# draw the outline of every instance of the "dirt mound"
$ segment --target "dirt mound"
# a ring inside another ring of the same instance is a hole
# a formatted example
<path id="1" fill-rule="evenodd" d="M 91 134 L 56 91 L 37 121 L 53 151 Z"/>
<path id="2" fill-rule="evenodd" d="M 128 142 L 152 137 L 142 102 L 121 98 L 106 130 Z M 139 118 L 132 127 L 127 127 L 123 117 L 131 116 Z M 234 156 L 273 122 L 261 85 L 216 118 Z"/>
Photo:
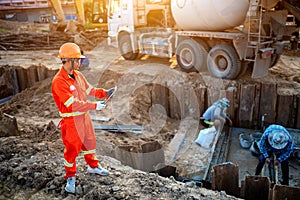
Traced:
<path id="1" fill-rule="evenodd" d="M 32 127 L 31 131 L 17 137 L 13 137 L 0 138 L 0 194 L 0 199 L 64 199 L 68 196 L 68 199 L 159 199 L 157 198 L 169 199 L 237 199 L 229 196 L 224 193 L 215 192 L 200 188 L 192 183 L 180 183 L 171 178 L 164 178 L 157 175 L 134 170 L 123 165 L 118 161 L 108 157 L 100 157 L 101 163 L 110 170 L 111 174 L 107 177 L 95 176 L 87 174 L 83 156 L 80 156 L 77 160 L 78 169 L 76 187 L 76 195 L 68 195 L 64 191 L 65 182 L 63 179 L 64 171 L 62 165 L 62 158 L 63 146 L 60 140 L 60 134 L 55 125 L 51 121 L 49 124 L 40 126 Z"/>
<path id="2" fill-rule="evenodd" d="M 31 50 L 44 50 L 59 49 L 62 44 L 66 42 L 74 42 L 80 45 L 83 50 L 90 50 L 94 48 L 102 41 L 107 37 L 107 31 L 101 31 L 97 30 L 95 31 L 89 30 L 74 34 L 66 33 L 57 31 L 53 32 L 49 31 L 49 24 L 36 23 L 22 22 L 17 22 L 2 20 L 0 20 L 0 49 L 5 50 L 16 50 L 20 51 Z"/>

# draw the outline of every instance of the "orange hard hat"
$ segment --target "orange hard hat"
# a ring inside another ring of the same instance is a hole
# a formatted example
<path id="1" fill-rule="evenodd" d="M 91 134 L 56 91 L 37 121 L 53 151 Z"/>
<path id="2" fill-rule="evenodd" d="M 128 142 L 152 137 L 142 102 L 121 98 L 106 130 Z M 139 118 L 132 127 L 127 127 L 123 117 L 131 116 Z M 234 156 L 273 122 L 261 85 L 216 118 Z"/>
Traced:
<path id="1" fill-rule="evenodd" d="M 63 44 L 60 48 L 58 57 L 61 58 L 85 58 L 85 56 L 81 54 L 81 52 L 80 48 L 77 44 L 73 43 L 67 43 Z"/>

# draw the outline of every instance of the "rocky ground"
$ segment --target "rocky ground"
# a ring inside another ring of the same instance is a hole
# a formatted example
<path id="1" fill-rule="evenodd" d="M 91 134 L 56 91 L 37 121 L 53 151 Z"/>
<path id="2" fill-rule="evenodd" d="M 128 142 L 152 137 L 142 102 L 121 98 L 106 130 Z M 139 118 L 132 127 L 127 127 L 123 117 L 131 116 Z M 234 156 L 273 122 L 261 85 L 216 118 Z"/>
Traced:
<path id="1" fill-rule="evenodd" d="M 173 178 L 164 178 L 155 174 L 139 171 L 123 165 L 118 161 L 110 157 L 98 155 L 102 165 L 110 170 L 111 174 L 107 177 L 95 176 L 87 174 L 83 156 L 78 156 L 77 190 L 75 195 L 69 195 L 64 192 L 65 181 L 63 178 L 64 174 L 63 161 L 63 146 L 61 140 L 60 132 L 57 128 L 54 122 L 58 118 L 57 111 L 50 92 L 51 77 L 16 95 L 8 102 L 0 107 L 0 113 L 6 113 L 17 118 L 19 131 L 19 136 L 0 137 L 0 199 L 98 199 L 237 199 L 227 195 L 223 192 L 216 192 L 199 187 L 194 183 L 182 183 L 177 181 Z M 97 140 L 103 140 L 103 136 L 113 142 L 120 144 L 130 142 L 130 137 L 125 135 L 115 135 L 115 133 L 108 133 L 103 131 L 97 134 Z M 162 141 L 168 142 L 173 136 L 160 136 Z M 133 141 L 138 142 L 154 140 L 149 138 L 141 138 Z M 169 132 L 165 130 L 165 135 Z"/>
<path id="2" fill-rule="evenodd" d="M 3 112 L 17 118 L 19 132 L 17 136 L 0 137 L 0 199 L 28 200 L 47 199 L 161 199 L 237 199 L 222 192 L 211 191 L 198 186 L 192 182 L 184 183 L 176 181 L 172 178 L 165 178 L 153 173 L 139 171 L 124 165 L 119 161 L 107 155 L 110 150 L 106 143 L 117 145 L 129 144 L 138 145 L 146 142 L 159 141 L 165 148 L 180 128 L 189 128 L 187 124 L 182 125 L 179 120 L 168 118 L 159 112 L 160 107 L 150 107 L 150 97 L 147 88 L 152 82 L 171 85 L 186 83 L 191 86 L 202 84 L 207 80 L 198 78 L 196 73 L 187 74 L 180 71 L 173 60 L 157 58 L 142 57 L 133 63 L 122 59 L 116 49 L 109 47 L 99 38 L 93 42 L 98 46 L 90 45 L 84 48 L 91 62 L 91 68 L 83 71 L 90 83 L 94 85 L 101 84 L 102 88 L 108 88 L 118 84 L 118 92 L 104 111 L 90 113 L 95 115 L 109 117 L 108 124 L 124 123 L 130 118 L 130 124 L 144 125 L 145 129 L 143 135 L 131 134 L 118 134 L 105 131 L 96 131 L 97 142 L 97 152 L 102 165 L 110 170 L 111 174 L 106 177 L 87 175 L 85 162 L 82 155 L 78 157 L 77 190 L 75 195 L 65 194 L 64 189 L 63 146 L 59 130 L 56 126 L 59 120 L 57 109 L 52 98 L 51 89 L 51 78 L 42 81 L 16 95 L 8 102 L 0 105 L 0 131 L 5 125 L 3 121 Z M 1 42 L 2 46 L 0 66 L 21 66 L 26 68 L 32 65 L 43 65 L 50 68 L 57 69 L 61 66 L 57 56 L 58 48 L 37 50 L 29 48 L 11 50 Z M 299 52 L 292 52 L 292 55 L 285 55 L 278 65 L 271 69 L 268 79 L 284 82 L 294 86 L 294 90 L 299 90 L 300 75 L 299 56 Z M 29 29 L 27 25 L 15 30 L 9 30 L 13 33 L 19 32 L 23 33 Z M 246 73 L 243 78 L 244 81 L 250 80 L 250 76 Z M 58 46 L 65 41 L 58 41 L 53 46 Z M 8 38 L 9 31 L 2 33 Z M 21 45 L 14 45 L 16 49 Z"/>

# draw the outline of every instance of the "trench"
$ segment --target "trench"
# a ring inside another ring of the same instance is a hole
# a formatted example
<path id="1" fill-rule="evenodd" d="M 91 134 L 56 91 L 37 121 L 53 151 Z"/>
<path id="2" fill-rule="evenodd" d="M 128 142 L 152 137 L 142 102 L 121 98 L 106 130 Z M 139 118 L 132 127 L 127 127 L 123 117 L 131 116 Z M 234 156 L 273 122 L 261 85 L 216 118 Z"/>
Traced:
<path id="1" fill-rule="evenodd" d="M 12 98 L 16 94 L 21 92 L 27 88 L 31 87 L 36 83 L 40 81 L 44 80 L 50 77 L 52 77 L 56 74 L 58 70 L 50 69 L 45 66 L 41 65 L 33 65 L 27 68 L 26 68 L 19 66 L 12 66 L 7 65 L 3 66 L 0 66 L 0 104 L 4 103 Z"/>
<path id="2" fill-rule="evenodd" d="M 247 81 L 237 81 L 235 85 L 229 84 L 225 89 L 226 96 L 234 104 L 228 110 L 235 127 L 250 129 L 260 129 L 261 125 L 262 115 L 266 124 L 277 123 L 290 128 L 300 129 L 300 100 L 299 93 L 295 92 L 289 93 L 282 92 L 282 84 L 275 82 Z M 165 157 L 163 149 L 160 143 L 158 141 L 145 143 L 138 147 L 133 145 L 120 145 L 114 146 L 113 157 L 119 160 L 124 164 L 143 171 L 150 172 L 155 172 L 162 176 L 167 177 L 172 176 L 178 178 L 177 170 L 175 166 L 167 165 L 156 169 L 152 167 L 164 162 Z M 49 69 L 44 66 L 40 65 L 38 66 L 31 66 L 26 69 L 21 67 L 9 66 L 3 66 L 0 68 L 1 72 L 1 88 L 0 103 L 4 103 L 10 99 L 16 94 L 32 86 L 38 82 L 54 76 L 58 70 Z M 165 85 L 159 84 L 149 84 L 144 88 L 150 95 L 152 105 L 161 105 L 166 108 L 166 115 L 173 119 L 184 119 L 194 105 L 186 99 L 193 99 L 184 92 L 186 88 L 179 86 L 171 92 L 167 83 Z M 191 88 L 197 97 L 197 104 L 200 114 L 211 104 L 212 91 L 210 87 L 197 86 Z M 228 151 L 228 147 L 224 146 L 225 152 L 214 156 L 218 159 L 226 156 L 226 151 Z M 175 93 L 183 93 L 185 98 L 179 98 Z M 225 142 L 219 142 L 221 146 L 228 141 L 225 137 L 221 139 Z M 189 181 L 189 178 L 186 179 L 181 177 L 180 181 Z M 107 70 L 106 73 L 118 73 Z M 290 89 L 294 89 L 292 85 Z M 208 185 L 205 187 L 212 187 Z"/>

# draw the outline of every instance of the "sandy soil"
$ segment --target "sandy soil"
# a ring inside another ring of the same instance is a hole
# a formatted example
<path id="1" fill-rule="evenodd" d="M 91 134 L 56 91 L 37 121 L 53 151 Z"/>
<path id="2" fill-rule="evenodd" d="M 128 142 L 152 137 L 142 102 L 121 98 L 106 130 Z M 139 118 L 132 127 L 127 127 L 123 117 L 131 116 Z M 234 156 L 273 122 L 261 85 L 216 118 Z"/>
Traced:
<path id="1" fill-rule="evenodd" d="M 129 111 L 113 111 L 113 107 L 120 108 L 130 98 L 132 102 L 129 117 L 132 116 L 131 124 L 144 124 L 146 130 L 143 136 L 131 134 L 118 134 L 101 131 L 96 132 L 98 144 L 97 152 L 103 166 L 108 168 L 111 172 L 110 177 L 96 177 L 86 174 L 83 157 L 79 155 L 78 162 L 77 191 L 76 196 L 64 194 L 65 181 L 63 179 L 62 155 L 63 149 L 59 131 L 56 127 L 59 117 L 51 95 L 51 78 L 42 81 L 16 95 L 8 102 L 0 107 L 0 112 L 9 114 L 17 118 L 20 135 L 0 138 L 0 168 L 1 192 L 0 199 L 71 199 L 75 198 L 82 199 L 178 199 L 236 199 L 221 192 L 215 192 L 201 188 L 192 183 L 180 183 L 171 178 L 164 178 L 157 175 L 135 170 L 122 164 L 113 158 L 101 155 L 108 152 L 102 142 L 107 142 L 117 145 L 127 144 L 138 145 L 151 141 L 159 141 L 165 145 L 170 142 L 176 132 L 178 121 L 170 120 L 165 121 L 163 115 L 161 119 L 164 123 L 158 121 L 152 122 L 151 118 L 155 113 L 154 109 L 151 117 L 148 112 L 150 102 L 145 101 L 149 96 L 141 91 L 144 85 L 151 80 L 153 71 L 141 72 L 147 68 L 137 69 L 129 64 L 123 66 L 125 61 L 119 60 L 117 51 L 104 45 L 99 45 L 93 52 L 86 52 L 91 61 L 91 69 L 82 71 L 91 83 L 96 84 L 101 77 L 107 81 L 102 86 L 106 88 L 116 85 L 120 86 L 118 92 L 105 111 L 93 114 L 112 118 L 108 123 L 113 124 L 121 121 L 125 123 L 129 116 L 117 116 L 118 113 L 125 113 Z M 26 67 L 37 64 L 49 65 L 53 68 L 61 67 L 57 60 L 55 51 L 48 51 L 42 56 L 44 52 L 38 52 L 40 56 L 34 60 L 28 59 L 28 55 L 37 54 L 37 52 L 20 52 L 1 52 L 2 61 L 6 64 Z M 120 71 L 127 72 L 131 67 L 135 70 L 136 75 L 142 75 L 141 88 L 137 88 L 133 85 L 128 84 L 122 88 L 122 84 L 117 82 L 120 77 Z M 114 64 L 119 73 L 107 73 L 109 64 Z M 153 129 L 152 123 L 165 124 L 157 130 Z M 131 91 L 130 86 L 133 91 L 129 97 L 121 91 Z M 135 94 L 134 89 L 138 89 L 143 96 Z M 158 72 L 165 70 L 160 65 Z M 144 64 L 144 61 L 137 61 Z M 100 60 L 98 55 L 102 55 Z"/>

